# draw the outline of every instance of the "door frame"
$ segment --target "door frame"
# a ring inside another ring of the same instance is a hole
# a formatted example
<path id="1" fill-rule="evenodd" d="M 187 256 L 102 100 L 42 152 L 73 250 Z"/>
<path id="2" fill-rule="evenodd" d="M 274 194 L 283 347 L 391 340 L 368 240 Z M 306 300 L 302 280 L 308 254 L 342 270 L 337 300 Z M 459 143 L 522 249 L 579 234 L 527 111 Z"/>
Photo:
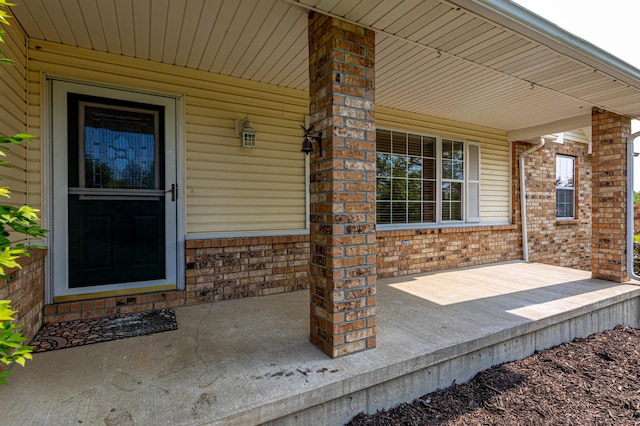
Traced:
<path id="1" fill-rule="evenodd" d="M 47 283 L 45 287 L 45 303 L 86 298 L 104 297 L 156 290 L 184 290 L 184 118 L 184 96 L 128 88 L 55 76 L 44 76 L 43 87 L 44 103 L 43 132 L 45 169 L 43 190 L 45 197 L 45 224 L 50 231 L 47 270 Z M 68 217 L 67 172 L 68 168 L 67 147 L 67 113 L 66 96 L 68 92 L 100 97 L 165 106 L 165 129 L 166 187 L 175 181 L 178 189 L 176 202 L 170 201 L 170 197 L 166 197 L 166 279 L 160 280 L 78 288 L 69 288 L 68 283 Z M 65 125 L 54 127 L 54 121 Z"/>

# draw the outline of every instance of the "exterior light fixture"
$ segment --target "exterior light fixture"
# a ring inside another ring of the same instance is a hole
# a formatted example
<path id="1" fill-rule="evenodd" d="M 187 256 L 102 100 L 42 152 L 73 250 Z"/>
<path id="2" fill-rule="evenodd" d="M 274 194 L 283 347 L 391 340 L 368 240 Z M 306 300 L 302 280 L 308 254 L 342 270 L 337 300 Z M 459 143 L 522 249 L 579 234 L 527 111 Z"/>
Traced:
<path id="1" fill-rule="evenodd" d="M 314 140 L 318 144 L 318 148 L 319 156 L 322 156 L 322 145 L 321 141 L 322 136 L 322 132 L 316 132 L 318 133 L 313 132 L 313 126 L 306 128 L 301 125 L 301 128 L 304 130 L 305 136 L 302 146 L 301 151 L 308 155 L 309 153 L 314 151 L 313 144 Z"/>
<path id="2" fill-rule="evenodd" d="M 242 119 L 235 119 L 235 132 L 237 136 L 240 136 L 241 142 L 241 146 L 244 148 L 256 148 L 256 134 L 254 129 L 250 120 L 248 116 Z"/>

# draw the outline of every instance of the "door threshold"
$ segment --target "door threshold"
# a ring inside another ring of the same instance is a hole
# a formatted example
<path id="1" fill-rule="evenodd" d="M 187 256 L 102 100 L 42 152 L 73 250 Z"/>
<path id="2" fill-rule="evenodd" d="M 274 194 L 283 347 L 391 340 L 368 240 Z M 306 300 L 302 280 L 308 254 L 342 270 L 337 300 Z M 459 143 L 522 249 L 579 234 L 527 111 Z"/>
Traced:
<path id="1" fill-rule="evenodd" d="M 177 290 L 177 286 L 174 284 L 167 284 L 161 285 L 127 289 L 104 291 L 61 296 L 55 296 L 53 300 L 54 303 L 59 303 L 102 298 L 134 295 L 146 293 Z"/>

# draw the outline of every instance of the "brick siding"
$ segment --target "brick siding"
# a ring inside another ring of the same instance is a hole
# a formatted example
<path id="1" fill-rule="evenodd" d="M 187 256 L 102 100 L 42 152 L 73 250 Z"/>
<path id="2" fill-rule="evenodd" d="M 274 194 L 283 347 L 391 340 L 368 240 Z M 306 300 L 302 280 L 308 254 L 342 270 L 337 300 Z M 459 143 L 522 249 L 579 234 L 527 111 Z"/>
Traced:
<path id="1" fill-rule="evenodd" d="M 135 295 L 98 298 L 80 301 L 65 302 L 44 306 L 44 322 L 53 322 L 98 316 L 111 315 L 198 304 L 299 290 L 308 288 L 309 242 L 309 235 L 283 236 L 190 240 L 185 243 L 185 290 L 153 292 Z"/>
<path id="2" fill-rule="evenodd" d="M 19 312 L 14 316 L 18 325 L 23 327 L 22 332 L 23 336 L 29 339 L 33 337 L 37 332 L 42 324 L 44 300 L 44 269 L 46 250 L 34 250 L 29 257 L 23 257 L 18 260 L 23 269 L 14 269 L 6 271 L 9 278 L 8 282 L 0 279 L 0 299 L 5 300 L 11 300 L 11 309 Z"/>
<path id="3" fill-rule="evenodd" d="M 525 161 L 527 196 L 527 224 L 529 248 L 529 261 L 583 270 L 591 270 L 591 255 L 592 185 L 591 158 L 588 153 L 588 145 L 581 143 L 565 140 L 564 144 L 548 143 L 542 148 L 527 155 Z M 556 220 L 556 198 L 555 193 L 556 155 L 567 155 L 575 158 L 575 175 L 576 187 L 575 220 Z M 512 154 L 513 203 L 514 217 L 520 224 L 520 205 L 519 154 L 532 145 L 514 142 Z"/>
<path id="4" fill-rule="evenodd" d="M 186 241 L 186 304 L 193 304 L 265 295 L 308 288 L 309 240 L 308 234 L 298 236 L 262 237 L 229 239 L 196 240 Z"/>
<path id="5" fill-rule="evenodd" d="M 377 234 L 378 277 L 382 278 L 429 272 L 506 261 L 522 259 L 521 235 L 516 225 L 495 225 L 493 226 L 479 226 L 444 228 L 431 228 L 408 230 L 380 231 Z"/>

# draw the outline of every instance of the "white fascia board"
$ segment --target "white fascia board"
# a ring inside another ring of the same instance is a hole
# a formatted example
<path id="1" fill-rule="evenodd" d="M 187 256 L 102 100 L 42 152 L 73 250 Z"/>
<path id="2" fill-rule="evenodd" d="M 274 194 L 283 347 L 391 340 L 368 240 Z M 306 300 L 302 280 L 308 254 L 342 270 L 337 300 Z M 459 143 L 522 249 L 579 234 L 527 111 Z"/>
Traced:
<path id="1" fill-rule="evenodd" d="M 602 49 L 567 31 L 534 13 L 510 1 L 502 0 L 443 0 L 443 2 L 454 4 L 506 28 L 514 31 L 535 41 L 628 84 L 640 89 L 640 70 Z M 624 13 L 623 8 L 620 13 Z"/>
<path id="2" fill-rule="evenodd" d="M 526 128 L 514 130 L 507 133 L 507 139 L 509 142 L 518 141 L 526 141 L 543 136 L 589 127 L 591 126 L 591 114 L 587 115 L 582 115 L 556 121 Z"/>

